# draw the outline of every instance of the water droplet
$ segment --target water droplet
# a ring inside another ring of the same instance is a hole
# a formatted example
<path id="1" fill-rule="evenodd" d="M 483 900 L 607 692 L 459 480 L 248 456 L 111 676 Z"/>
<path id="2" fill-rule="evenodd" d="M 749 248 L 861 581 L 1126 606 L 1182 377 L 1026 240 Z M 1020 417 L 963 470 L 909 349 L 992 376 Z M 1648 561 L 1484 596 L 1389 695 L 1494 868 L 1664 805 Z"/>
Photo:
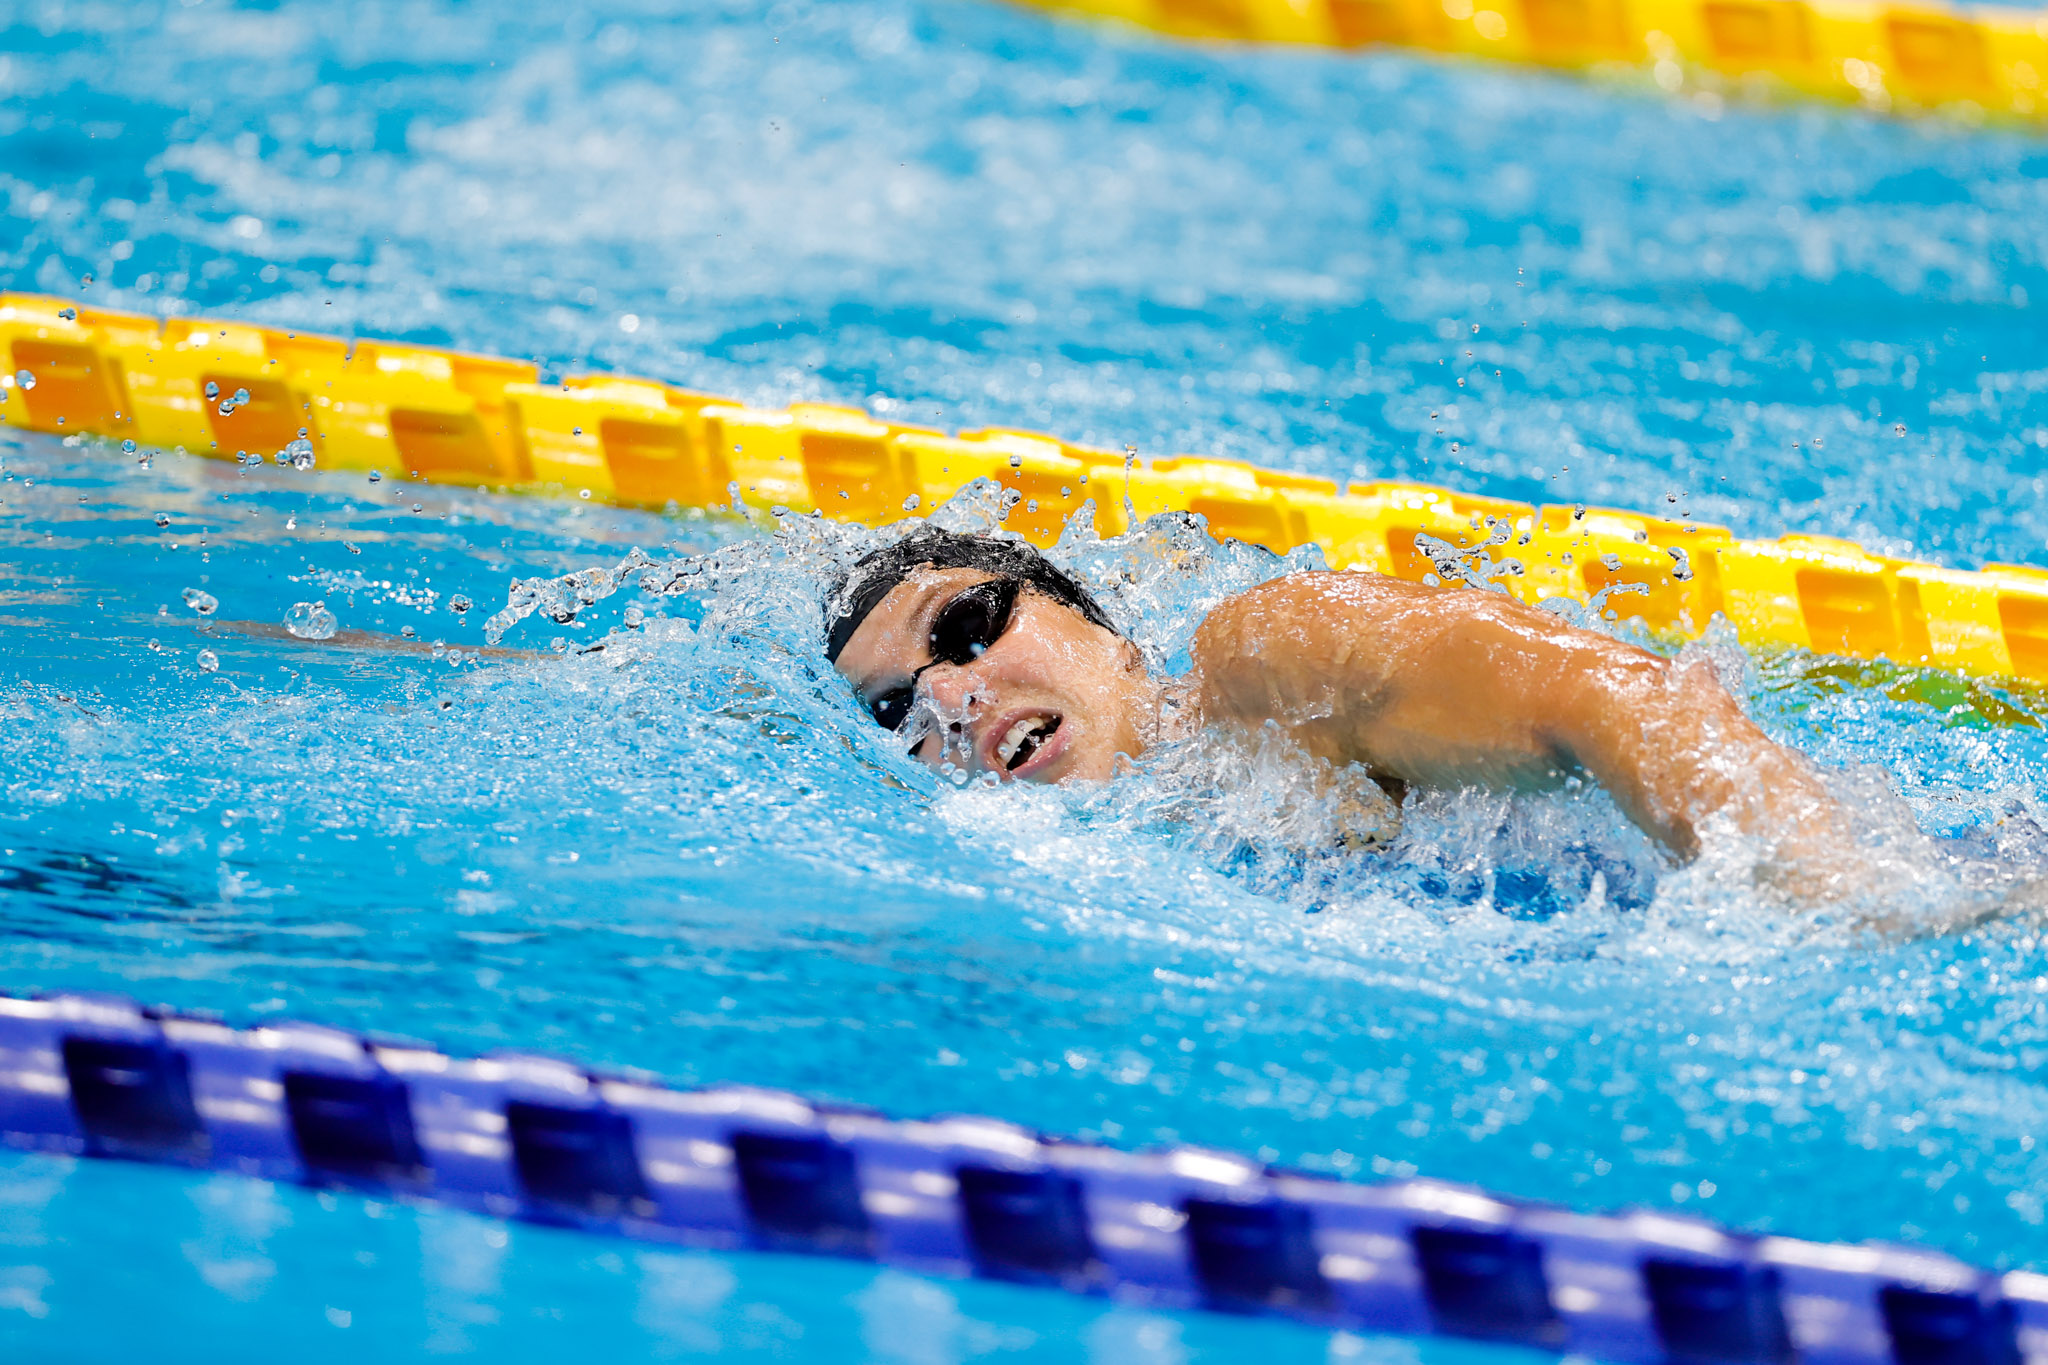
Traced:
<path id="1" fill-rule="evenodd" d="M 368 481 L 373 484 L 381 482 L 383 476 L 380 471 L 373 470 L 368 473 Z"/>
<path id="2" fill-rule="evenodd" d="M 579 498 L 583 500 L 589 500 L 592 496 L 592 491 L 588 488 L 579 489 Z"/>
<path id="3" fill-rule="evenodd" d="M 914 512 L 920 505 L 920 497 L 916 494 L 910 494 L 903 500 L 902 509 L 907 512 Z"/>
<path id="4" fill-rule="evenodd" d="M 59 310 L 58 317 L 63 320 L 70 321 L 76 321 L 77 316 L 76 309 L 72 307 L 66 307 Z"/>
<path id="5" fill-rule="evenodd" d="M 203 393 L 208 400 L 219 398 L 220 390 L 217 382 L 209 380 L 204 385 Z"/>
<path id="6" fill-rule="evenodd" d="M 286 527 L 287 530 L 296 530 L 298 525 L 295 515 L 290 515 L 287 520 Z"/>
<path id="7" fill-rule="evenodd" d="M 401 625 L 400 632 L 401 637 L 409 640 L 416 638 L 417 634 L 416 630 L 411 624 Z"/>
<path id="8" fill-rule="evenodd" d="M 350 553 L 359 556 L 362 552 L 359 546 L 351 542 L 343 542 L 345 549 Z"/>
<path id="9" fill-rule="evenodd" d="M 279 463 L 284 464 L 288 462 L 293 469 L 302 471 L 312 469 L 315 464 L 315 453 L 311 442 L 302 435 L 286 445 L 279 453 Z"/>
<path id="10" fill-rule="evenodd" d="M 449 601 L 449 609 L 456 614 L 461 615 L 469 611 L 472 606 L 471 599 L 462 594 L 455 594 Z"/>
<path id="11" fill-rule="evenodd" d="M 245 388 L 238 388 L 233 395 L 231 401 L 238 407 L 252 402 L 250 392 Z"/>
<path id="12" fill-rule="evenodd" d="M 124 439 L 121 445 L 121 449 L 124 454 L 134 455 L 138 449 L 137 442 L 132 439 Z"/>
<path id="13" fill-rule="evenodd" d="M 159 512 L 154 517 L 155 524 L 160 528 L 168 527 L 170 520 L 167 514 Z"/>
<path id="14" fill-rule="evenodd" d="M 416 514 L 417 514 L 423 511 L 423 504 L 417 502 L 411 505 L 411 511 Z"/>
<path id="15" fill-rule="evenodd" d="M 623 613 L 623 621 L 627 627 L 637 629 L 643 625 L 645 618 L 645 611 L 635 603 L 627 606 Z"/>
<path id="16" fill-rule="evenodd" d="M 217 598 L 201 589 L 195 588 L 185 588 L 180 595 L 187 606 L 201 616 L 211 616 L 217 609 L 219 604 Z"/>
<path id="17" fill-rule="evenodd" d="M 333 638 L 339 623 L 323 602 L 298 602 L 286 613 L 284 624 L 288 633 L 297 638 L 319 641 Z"/>
<path id="18" fill-rule="evenodd" d="M 32 390 L 37 384 L 36 378 L 32 372 L 26 369 L 18 370 L 15 377 L 17 385 L 24 390 Z"/>
<path id="19" fill-rule="evenodd" d="M 219 661 L 217 655 L 211 650 L 203 649 L 196 655 L 196 663 L 199 670 L 204 673 L 213 673 L 219 670 Z"/>
<path id="20" fill-rule="evenodd" d="M 1904 436 L 1907 432 L 1907 426 L 1903 423 L 1896 423 L 1893 429 L 1896 436 Z"/>

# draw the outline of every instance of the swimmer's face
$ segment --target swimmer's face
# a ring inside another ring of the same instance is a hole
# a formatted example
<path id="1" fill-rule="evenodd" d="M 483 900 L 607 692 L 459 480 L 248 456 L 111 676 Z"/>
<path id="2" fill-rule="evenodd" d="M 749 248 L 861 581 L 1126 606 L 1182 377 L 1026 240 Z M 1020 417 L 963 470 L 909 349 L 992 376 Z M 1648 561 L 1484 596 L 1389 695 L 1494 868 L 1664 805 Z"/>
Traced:
<path id="1" fill-rule="evenodd" d="M 896 586 L 860 624 L 835 664 L 885 721 L 907 714 L 906 734 L 929 728 L 913 752 L 934 768 L 948 762 L 973 774 L 992 772 L 1003 778 L 1047 782 L 1108 779 L 1117 773 L 1121 755 L 1138 756 L 1151 712 L 1152 689 L 1136 646 L 1027 586 L 1016 592 L 1005 627 L 968 663 L 934 662 L 934 631 L 942 642 L 998 615 L 1004 581 L 972 568 L 923 568 Z"/>

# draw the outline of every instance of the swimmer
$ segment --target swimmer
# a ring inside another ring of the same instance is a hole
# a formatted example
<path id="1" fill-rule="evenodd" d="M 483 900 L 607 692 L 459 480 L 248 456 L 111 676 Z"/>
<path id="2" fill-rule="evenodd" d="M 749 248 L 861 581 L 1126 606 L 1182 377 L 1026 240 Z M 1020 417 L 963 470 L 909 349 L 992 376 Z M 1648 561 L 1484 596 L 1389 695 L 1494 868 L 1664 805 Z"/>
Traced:
<path id="1" fill-rule="evenodd" d="M 1194 634 L 1189 675 L 1159 679 L 1086 591 L 1023 541 L 923 528 L 855 563 L 826 601 L 827 655 L 878 724 L 903 736 L 924 763 L 1011 780 L 1057 783 L 1106 781 L 1155 744 L 1215 727 L 1243 730 L 1274 724 L 1311 756 L 1364 771 L 1397 798 L 1406 787 L 1546 790 L 1580 775 L 1601 783 L 1627 817 L 1681 862 L 1698 856 L 1703 828 L 1724 824 L 1775 849 L 1759 878 L 1800 901 L 1830 900 L 1860 889 L 1842 881 L 1855 840 L 1845 814 L 1801 755 L 1767 738 L 1703 663 L 1678 664 L 1495 592 L 1418 584 L 1367 572 L 1298 572 L 1238 594 L 1217 606 Z"/>

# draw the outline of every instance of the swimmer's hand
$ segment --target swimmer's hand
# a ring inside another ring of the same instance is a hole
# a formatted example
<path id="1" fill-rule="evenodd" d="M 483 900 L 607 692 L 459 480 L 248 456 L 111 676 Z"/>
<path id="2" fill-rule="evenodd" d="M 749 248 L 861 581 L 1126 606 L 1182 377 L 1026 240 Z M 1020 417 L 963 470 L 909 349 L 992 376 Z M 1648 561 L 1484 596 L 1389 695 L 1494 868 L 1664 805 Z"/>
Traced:
<path id="1" fill-rule="evenodd" d="M 1775 848 L 1758 879 L 1797 902 L 1814 903 L 1855 895 L 1842 870 L 1856 866 L 1854 834 L 1844 814 L 1800 755 L 1770 740 L 1744 713 L 1706 664 L 1678 665 L 1500 594 L 1467 588 L 1437 588 L 1364 573 L 1307 573 L 1271 582 L 1225 602 L 1203 623 L 1192 648 L 1204 721 L 1254 725 L 1275 720 L 1312 753 L 1336 763 L 1360 762 L 1380 776 L 1433 787 L 1544 788 L 1581 772 L 1603 784 L 1629 819 L 1683 861 L 1698 855 L 1703 824 L 1726 825 Z"/>

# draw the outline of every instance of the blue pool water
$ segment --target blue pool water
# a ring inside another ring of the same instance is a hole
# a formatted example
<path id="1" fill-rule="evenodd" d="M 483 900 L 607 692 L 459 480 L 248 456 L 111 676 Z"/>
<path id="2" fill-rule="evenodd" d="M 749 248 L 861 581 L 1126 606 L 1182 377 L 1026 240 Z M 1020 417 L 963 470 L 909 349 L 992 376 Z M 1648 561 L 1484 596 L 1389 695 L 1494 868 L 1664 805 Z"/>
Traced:
<path id="1" fill-rule="evenodd" d="M 1581 1206 L 1657 1205 L 1812 1238 L 1917 1240 L 1987 1264 L 2048 1269 L 2048 949 L 2026 913 L 1959 934 L 1873 939 L 1762 905 L 1722 865 L 1666 870 L 1597 795 L 1426 801 L 1390 856 L 1341 858 L 1287 834 L 1257 794 L 1200 802 L 1201 754 L 1101 793 L 953 791 L 894 760 L 819 668 L 801 532 L 302 473 L 117 454 L 21 434 L 0 436 L 0 990 L 109 989 L 248 1022 L 286 1015 L 422 1037 L 463 1052 L 516 1045 L 693 1081 L 757 1081 L 913 1113 L 974 1110 L 1126 1144 L 1200 1141 L 1350 1178 L 1417 1171 Z M 1339 476 L 1407 476 L 1533 499 L 1667 507 L 1757 534 L 1806 529 L 1951 563 L 2048 561 L 2048 145 L 2020 134 L 1651 97 L 1649 90 L 1386 56 L 1201 51 L 967 2 L 548 8 L 495 3 L 51 4 L 0 4 L 0 286 L 536 357 L 553 373 L 614 367 L 777 404 L 819 397 L 935 424 L 1024 424 L 1155 454 L 1200 449 Z M 0 1161 L 0 1339 L 24 1359 L 219 1358 L 221 1340 L 292 1339 L 310 1356 L 438 1354 L 1146 1362 L 1498 1356 L 1106 1305 L 807 1260 L 684 1254 L 233 1180 L 12 1156 Z M 2047 866 L 2048 696 L 1790 654 L 1742 665 L 1721 653 L 1762 720 L 1833 767 L 1907 902 L 1978 910 Z M 344 626 L 474 649 L 514 580 L 616 563 L 635 545 L 664 562 L 716 553 L 673 597 L 622 591 L 572 627 L 525 620 L 505 636 L 529 661 L 341 650 L 231 630 L 324 600 Z M 1117 605 L 1164 656 L 1204 602 L 1283 567 L 1251 551 L 1197 554 L 1159 534 L 1078 556 L 1139 571 Z M 630 605 L 650 618 L 599 654 L 551 656 L 621 626 Z M 1964 837 L 1970 857 L 1918 848 L 1912 827 Z"/>

